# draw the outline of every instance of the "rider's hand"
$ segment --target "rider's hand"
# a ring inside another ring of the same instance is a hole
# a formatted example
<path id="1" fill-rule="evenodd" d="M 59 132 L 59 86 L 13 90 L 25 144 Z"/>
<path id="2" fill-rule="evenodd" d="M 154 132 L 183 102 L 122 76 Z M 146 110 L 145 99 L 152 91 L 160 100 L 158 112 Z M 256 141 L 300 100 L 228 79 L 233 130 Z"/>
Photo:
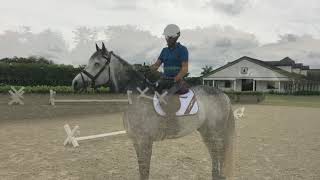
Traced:
<path id="1" fill-rule="evenodd" d="M 178 76 L 175 76 L 174 81 L 175 82 L 177 82 L 181 80 L 182 79 Z"/>

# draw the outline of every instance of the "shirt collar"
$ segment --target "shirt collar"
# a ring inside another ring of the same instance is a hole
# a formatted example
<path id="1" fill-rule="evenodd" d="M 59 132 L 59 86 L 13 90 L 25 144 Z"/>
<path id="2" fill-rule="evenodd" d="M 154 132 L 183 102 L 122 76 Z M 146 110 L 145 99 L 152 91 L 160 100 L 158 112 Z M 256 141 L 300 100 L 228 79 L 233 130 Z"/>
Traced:
<path id="1" fill-rule="evenodd" d="M 168 49 L 173 50 L 178 48 L 182 45 L 178 42 L 177 42 L 175 47 L 171 48 L 168 47 Z"/>

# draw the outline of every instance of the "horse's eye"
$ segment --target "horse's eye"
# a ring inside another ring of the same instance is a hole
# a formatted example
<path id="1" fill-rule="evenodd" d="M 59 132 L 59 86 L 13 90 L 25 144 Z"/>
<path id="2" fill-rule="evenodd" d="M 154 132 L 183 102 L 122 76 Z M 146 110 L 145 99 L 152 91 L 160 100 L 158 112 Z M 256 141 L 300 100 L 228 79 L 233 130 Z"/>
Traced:
<path id="1" fill-rule="evenodd" d="M 95 67 L 99 67 L 100 65 L 97 61 L 94 65 Z"/>

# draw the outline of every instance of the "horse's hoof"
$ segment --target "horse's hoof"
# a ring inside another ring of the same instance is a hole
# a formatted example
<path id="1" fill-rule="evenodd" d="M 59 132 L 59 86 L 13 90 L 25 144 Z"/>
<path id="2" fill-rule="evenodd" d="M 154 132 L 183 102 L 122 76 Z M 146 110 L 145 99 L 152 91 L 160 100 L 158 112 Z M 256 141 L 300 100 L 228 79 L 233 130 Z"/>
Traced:
<path id="1" fill-rule="evenodd" d="M 218 175 L 216 176 L 215 177 L 214 175 L 213 180 L 227 180 L 226 177 Z"/>

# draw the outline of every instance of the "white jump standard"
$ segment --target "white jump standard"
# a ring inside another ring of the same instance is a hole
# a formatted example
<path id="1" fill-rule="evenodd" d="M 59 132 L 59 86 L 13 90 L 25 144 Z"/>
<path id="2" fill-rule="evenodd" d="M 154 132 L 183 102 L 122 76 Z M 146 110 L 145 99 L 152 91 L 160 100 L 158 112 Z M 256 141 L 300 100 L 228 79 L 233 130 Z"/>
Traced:
<path id="1" fill-rule="evenodd" d="M 64 146 L 66 146 L 68 144 L 72 144 L 74 148 L 75 147 L 78 147 L 79 145 L 78 141 L 85 140 L 93 139 L 98 138 L 112 136 L 121 134 L 125 134 L 127 132 L 125 131 L 119 131 L 108 133 L 93 135 L 79 137 L 75 137 L 75 133 L 80 133 L 79 128 L 79 126 L 76 126 L 71 130 L 69 125 L 65 123 L 64 128 L 67 134 L 67 137 L 64 142 Z"/>
<path id="2" fill-rule="evenodd" d="M 149 96 L 145 94 L 149 89 L 148 87 L 143 90 L 142 91 L 139 87 L 135 88 L 140 92 L 140 95 L 136 98 L 144 98 L 152 100 L 155 98 L 150 96 Z M 163 104 L 167 104 L 167 103 L 164 98 L 167 94 L 168 92 L 166 91 L 160 95 L 157 91 L 155 91 L 155 95 L 159 98 L 159 101 L 165 103 Z"/>
<path id="3" fill-rule="evenodd" d="M 241 108 L 236 108 L 238 109 L 234 110 L 234 117 L 238 120 L 242 118 L 243 116 L 244 118 L 244 115 L 245 107 L 239 107 Z"/>
<path id="4" fill-rule="evenodd" d="M 56 92 L 52 90 L 50 90 L 50 94 L 49 103 L 54 106 L 56 102 L 57 103 L 80 103 L 97 102 L 126 102 L 130 104 L 132 104 L 132 102 L 131 95 L 132 91 L 127 91 L 127 99 L 103 99 L 105 100 L 99 99 L 77 99 L 79 100 L 71 99 L 55 99 Z"/>
<path id="5" fill-rule="evenodd" d="M 20 99 L 24 99 L 23 95 L 24 93 L 24 87 L 22 87 L 18 90 L 17 90 L 12 86 L 11 85 L 11 90 L 9 90 L 10 96 L 11 94 L 11 99 L 12 99 L 8 104 L 8 105 L 12 105 L 13 103 L 17 104 L 24 105 L 24 102 Z"/>

